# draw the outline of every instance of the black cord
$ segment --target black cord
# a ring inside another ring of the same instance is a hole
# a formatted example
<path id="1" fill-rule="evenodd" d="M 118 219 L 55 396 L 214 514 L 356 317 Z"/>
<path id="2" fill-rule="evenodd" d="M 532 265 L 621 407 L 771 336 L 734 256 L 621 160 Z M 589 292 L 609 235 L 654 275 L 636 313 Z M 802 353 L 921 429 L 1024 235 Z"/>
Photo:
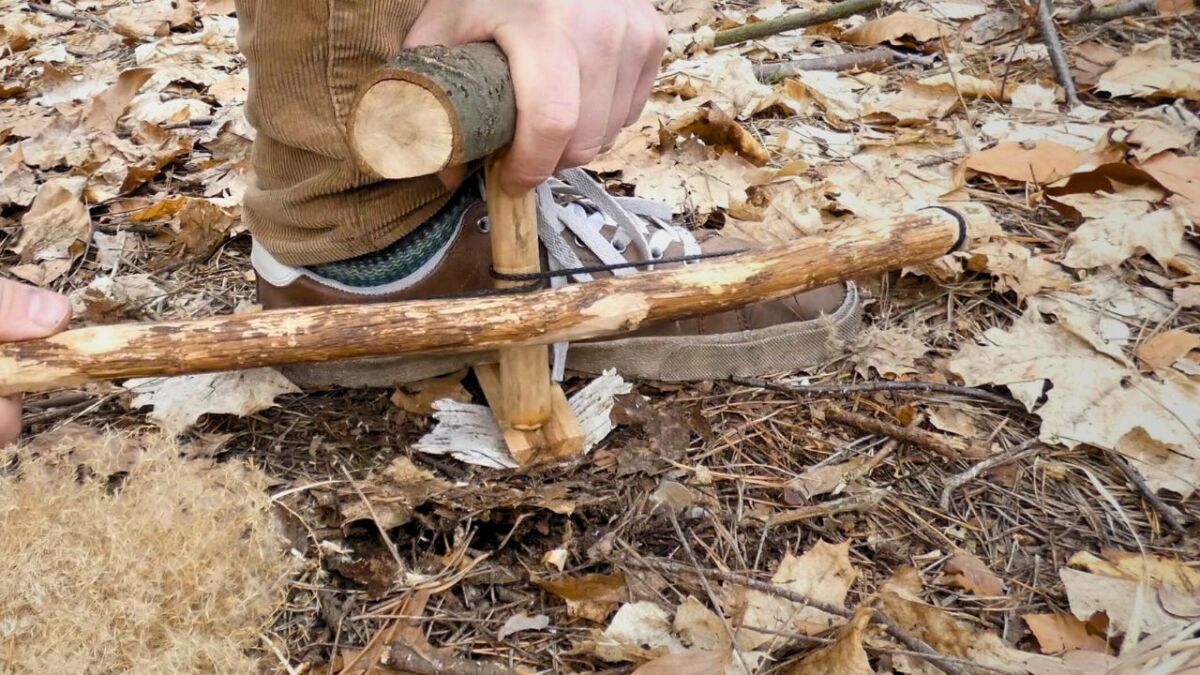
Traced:
<path id="1" fill-rule="evenodd" d="M 495 279 L 505 281 L 541 281 L 554 278 L 586 273 L 596 273 L 623 269 L 647 267 L 664 264 L 685 263 L 702 260 L 731 256 L 745 252 L 744 249 L 731 251 L 706 253 L 636 262 L 627 262 L 618 264 L 589 266 L 550 271 L 518 274 L 513 274 L 498 272 L 493 267 L 489 267 L 489 273 Z"/>

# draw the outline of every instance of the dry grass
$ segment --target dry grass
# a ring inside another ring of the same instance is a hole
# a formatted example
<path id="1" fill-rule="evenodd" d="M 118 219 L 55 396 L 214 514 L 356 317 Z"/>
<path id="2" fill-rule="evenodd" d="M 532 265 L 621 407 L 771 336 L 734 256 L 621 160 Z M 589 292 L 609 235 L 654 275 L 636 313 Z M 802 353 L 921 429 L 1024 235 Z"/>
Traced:
<path id="1" fill-rule="evenodd" d="M 266 476 L 239 463 L 212 464 L 181 459 L 176 445 L 165 440 L 77 434 L 36 450 L 26 449 L 11 457 L 10 469 L 0 480 L 0 540 L 4 560 L 0 570 L 0 673 L 245 673 L 255 671 L 256 659 L 248 652 L 284 602 L 289 565 L 266 495 Z"/>

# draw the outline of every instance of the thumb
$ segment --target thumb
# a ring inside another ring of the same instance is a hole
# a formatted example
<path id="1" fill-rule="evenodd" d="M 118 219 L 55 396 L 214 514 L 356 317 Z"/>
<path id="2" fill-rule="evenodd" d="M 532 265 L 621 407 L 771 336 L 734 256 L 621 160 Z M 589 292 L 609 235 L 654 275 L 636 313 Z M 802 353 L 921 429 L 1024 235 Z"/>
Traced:
<path id="1" fill-rule="evenodd" d="M 10 280 L 0 279 L 0 341 L 16 341 L 45 337 L 61 331 L 68 324 L 71 314 L 71 308 L 66 298 L 59 294 L 30 287 Z"/>

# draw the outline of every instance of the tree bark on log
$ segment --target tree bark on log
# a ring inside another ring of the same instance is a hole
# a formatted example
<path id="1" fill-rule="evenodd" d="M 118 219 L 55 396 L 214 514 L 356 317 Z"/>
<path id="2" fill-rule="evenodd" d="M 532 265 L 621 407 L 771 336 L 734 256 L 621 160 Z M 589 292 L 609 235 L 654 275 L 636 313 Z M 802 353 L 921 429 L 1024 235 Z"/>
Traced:
<path id="1" fill-rule="evenodd" d="M 495 43 L 473 43 L 449 49 L 442 47 L 423 47 L 403 51 L 391 66 L 380 71 L 362 88 L 352 112 L 349 128 L 352 149 L 361 164 L 385 178 L 400 179 L 424 175 L 484 158 L 508 144 L 513 138 L 517 114 L 514 90 L 506 57 Z"/>
<path id="2" fill-rule="evenodd" d="M 1080 105 L 1077 89 L 1070 68 L 1067 56 L 1056 27 L 1053 20 L 1054 7 L 1053 0 L 1033 0 L 1036 4 L 1038 23 L 1042 39 L 1047 48 L 1050 60 L 1059 82 L 1063 88 L 1067 102 L 1073 108 Z"/>
<path id="3" fill-rule="evenodd" d="M 844 1 L 823 9 L 785 14 L 770 20 L 752 23 L 716 33 L 714 43 L 715 47 L 720 47 L 765 37 L 797 29 L 829 22 L 882 7 L 882 0 L 844 0 Z"/>
<path id="4" fill-rule="evenodd" d="M 45 390 L 103 380 L 165 376 L 403 354 L 487 352 L 498 348 L 588 339 L 631 331 L 650 323 L 707 314 L 780 297 L 851 278 L 931 261 L 962 245 L 966 235 L 961 217 L 937 209 L 873 222 L 795 241 L 791 244 L 677 268 L 526 293 L 364 305 L 286 309 L 186 321 L 92 327 L 68 331 L 47 339 L 0 345 L 0 395 Z"/>

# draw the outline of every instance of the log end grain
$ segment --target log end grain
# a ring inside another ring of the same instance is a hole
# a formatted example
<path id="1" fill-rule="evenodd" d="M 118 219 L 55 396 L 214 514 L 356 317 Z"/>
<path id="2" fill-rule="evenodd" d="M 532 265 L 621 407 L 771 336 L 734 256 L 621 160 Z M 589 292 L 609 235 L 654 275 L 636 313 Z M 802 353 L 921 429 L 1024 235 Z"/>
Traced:
<path id="1" fill-rule="evenodd" d="M 352 146 L 361 163 L 384 178 L 403 179 L 435 173 L 451 165 L 455 149 L 454 112 L 448 109 L 446 101 L 427 88 L 407 80 L 387 79 L 376 82 L 363 93 L 356 107 L 355 118 L 362 121 L 351 126 Z"/>

